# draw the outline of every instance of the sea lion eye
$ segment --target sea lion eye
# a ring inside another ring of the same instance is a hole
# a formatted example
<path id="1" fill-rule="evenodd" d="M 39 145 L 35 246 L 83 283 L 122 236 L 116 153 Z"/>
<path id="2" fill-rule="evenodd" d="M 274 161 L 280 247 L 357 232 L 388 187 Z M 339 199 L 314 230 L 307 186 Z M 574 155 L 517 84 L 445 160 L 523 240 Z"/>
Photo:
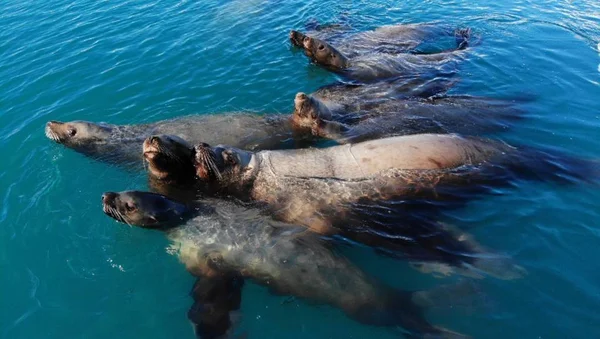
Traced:
<path id="1" fill-rule="evenodd" d="M 75 128 L 69 128 L 67 132 L 70 137 L 71 137 L 75 136 L 77 132 Z"/>
<path id="2" fill-rule="evenodd" d="M 125 205 L 125 207 L 127 211 L 128 212 L 132 212 L 136 210 L 136 208 L 135 204 L 131 203 L 132 202 L 127 202 Z"/>
<path id="3" fill-rule="evenodd" d="M 322 50 L 326 47 L 325 46 L 321 44 L 321 45 L 318 46 L 318 50 Z"/>

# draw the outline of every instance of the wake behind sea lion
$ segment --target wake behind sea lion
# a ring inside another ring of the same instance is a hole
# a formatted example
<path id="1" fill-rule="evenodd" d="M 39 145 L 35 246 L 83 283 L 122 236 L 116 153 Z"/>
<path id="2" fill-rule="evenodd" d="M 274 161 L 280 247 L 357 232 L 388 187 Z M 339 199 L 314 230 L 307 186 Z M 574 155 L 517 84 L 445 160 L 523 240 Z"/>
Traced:
<path id="1" fill-rule="evenodd" d="M 163 230 L 173 243 L 172 247 L 189 272 L 201 278 L 196 284 L 192 293 L 195 303 L 188 314 L 189 319 L 195 324 L 196 332 L 207 338 L 216 338 L 228 332 L 232 324 L 229 312 L 239 310 L 242 285 L 241 279 L 246 278 L 266 287 L 278 295 L 292 295 L 306 300 L 339 308 L 349 317 L 364 324 L 376 326 L 403 327 L 411 338 L 465 338 L 465 336 L 432 325 L 426 320 L 424 312 L 450 295 L 457 301 L 475 291 L 468 285 L 444 287 L 437 290 L 411 292 L 394 289 L 368 276 L 345 258 L 332 252 L 322 240 L 298 227 L 283 226 L 255 212 L 221 200 L 212 200 L 186 205 L 173 201 L 162 195 L 146 192 L 128 191 L 119 193 L 107 192 L 102 195 L 104 213 L 119 221 L 144 228 Z"/>

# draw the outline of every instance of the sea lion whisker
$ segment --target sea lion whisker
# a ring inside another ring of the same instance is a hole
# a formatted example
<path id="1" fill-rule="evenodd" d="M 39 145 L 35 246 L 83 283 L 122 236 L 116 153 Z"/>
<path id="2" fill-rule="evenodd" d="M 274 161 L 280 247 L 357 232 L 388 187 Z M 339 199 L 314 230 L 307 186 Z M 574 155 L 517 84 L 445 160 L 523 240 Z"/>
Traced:
<path id="1" fill-rule="evenodd" d="M 46 137 L 47 137 L 52 140 L 56 142 L 58 142 L 60 139 L 57 134 L 53 131 L 49 129 L 46 129 L 45 132 Z"/>
<path id="2" fill-rule="evenodd" d="M 212 150 L 208 149 L 204 149 L 201 153 L 203 165 L 206 165 L 207 169 L 210 173 L 211 172 L 216 176 L 218 180 L 221 180 L 222 178 L 221 174 L 215 161 L 216 157 L 216 156 Z"/>
<path id="3" fill-rule="evenodd" d="M 122 222 L 123 222 L 131 227 L 132 226 L 127 220 L 123 214 L 115 208 L 115 210 Z"/>
<path id="4" fill-rule="evenodd" d="M 170 149 L 163 146 L 164 145 L 160 145 L 156 148 L 158 148 L 158 152 L 161 153 L 165 154 L 168 158 L 179 164 L 184 164 L 185 162 L 181 157 Z"/>

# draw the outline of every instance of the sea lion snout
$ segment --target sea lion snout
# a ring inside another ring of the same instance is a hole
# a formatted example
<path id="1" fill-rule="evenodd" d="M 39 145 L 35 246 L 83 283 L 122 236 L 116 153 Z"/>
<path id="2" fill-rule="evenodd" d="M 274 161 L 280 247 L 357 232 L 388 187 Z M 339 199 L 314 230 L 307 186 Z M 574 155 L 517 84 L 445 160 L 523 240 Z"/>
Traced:
<path id="1" fill-rule="evenodd" d="M 49 121 L 46 123 L 45 130 L 45 135 L 50 139 L 56 142 L 61 142 L 61 137 L 62 133 L 61 132 L 60 127 L 64 125 L 64 123 L 57 121 Z"/>
<path id="2" fill-rule="evenodd" d="M 103 193 L 101 198 L 104 205 L 113 205 L 115 200 L 118 195 L 117 193 L 113 192 L 106 192 L 104 193 Z"/>
<path id="3" fill-rule="evenodd" d="M 289 36 L 291 43 L 295 46 L 299 47 L 303 47 L 303 41 L 306 37 L 305 35 L 297 31 L 293 30 L 291 30 Z"/>
<path id="4" fill-rule="evenodd" d="M 143 154 L 146 159 L 151 159 L 159 152 L 160 144 L 160 137 L 154 136 L 150 136 L 144 140 L 143 147 Z"/>
<path id="5" fill-rule="evenodd" d="M 48 121 L 46 125 L 46 127 L 51 128 L 55 127 L 56 125 L 60 125 L 64 124 L 64 123 L 57 121 Z"/>
<path id="6" fill-rule="evenodd" d="M 309 98 L 305 93 L 301 92 L 300 92 L 296 94 L 294 101 L 296 107 L 295 107 L 297 110 L 301 108 L 301 107 Z"/>

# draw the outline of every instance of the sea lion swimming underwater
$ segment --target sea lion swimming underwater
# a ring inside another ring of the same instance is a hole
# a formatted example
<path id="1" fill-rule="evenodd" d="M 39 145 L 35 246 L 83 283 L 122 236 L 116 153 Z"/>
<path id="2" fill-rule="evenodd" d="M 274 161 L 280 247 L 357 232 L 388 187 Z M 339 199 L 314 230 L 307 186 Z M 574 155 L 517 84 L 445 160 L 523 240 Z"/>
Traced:
<path id="1" fill-rule="evenodd" d="M 178 254 L 180 260 L 193 275 L 200 277 L 192 292 L 195 302 L 187 316 L 195 325 L 196 333 L 206 339 L 219 337 L 227 332 L 232 324 L 229 313 L 239 309 L 243 282 L 244 277 L 266 287 L 278 295 L 290 295 L 341 309 L 349 317 L 364 324 L 376 326 L 402 327 L 410 338 L 466 338 L 464 336 L 430 324 L 423 315 L 427 308 L 439 305 L 441 299 L 451 296 L 456 302 L 474 292 L 471 286 L 443 287 L 437 290 L 412 292 L 397 290 L 368 276 L 345 258 L 331 251 L 321 239 L 299 227 L 282 226 L 252 211 L 222 200 L 214 200 L 185 205 L 159 194 L 135 191 L 127 191 L 118 193 L 108 192 L 102 195 L 103 210 L 107 215 L 126 224 L 164 231 L 173 243 L 172 247 Z"/>
<path id="2" fill-rule="evenodd" d="M 456 48 L 430 54 L 405 53 L 417 46 L 414 40 L 406 37 L 413 36 L 423 38 L 432 25 L 398 25 L 396 26 L 385 26 L 370 32 L 360 33 L 350 38 L 344 44 L 337 41 L 328 42 L 296 31 L 290 32 L 290 40 L 294 46 L 302 48 L 306 56 L 314 63 L 347 79 L 363 82 L 369 82 L 401 75 L 421 76 L 428 73 L 442 73 L 448 63 L 459 59 L 468 45 L 470 30 L 457 30 L 453 32 L 457 39 L 457 44 Z"/>
<path id="3" fill-rule="evenodd" d="M 455 273 L 472 276 L 490 275 L 504 279 L 518 278 L 524 270 L 512 264 L 510 259 L 492 254 L 463 233 L 436 222 L 413 217 L 409 208 L 403 213 L 395 213 L 406 205 L 398 206 L 392 213 L 388 210 L 372 215 L 367 213 L 385 209 L 378 201 L 404 196 L 412 197 L 434 188 L 442 179 L 454 184 L 467 184 L 469 174 L 467 170 L 455 169 L 467 162 L 464 157 L 476 162 L 475 154 L 486 152 L 476 144 L 465 150 L 463 146 L 452 154 L 443 154 L 459 146 L 450 145 L 438 151 L 444 156 L 419 159 L 418 155 L 408 154 L 396 162 L 408 161 L 414 156 L 414 164 L 407 170 L 389 169 L 395 162 L 385 165 L 386 159 L 402 157 L 400 149 L 407 146 L 400 142 L 381 141 L 357 147 L 354 160 L 368 159 L 362 164 L 388 169 L 386 173 L 362 171 L 357 163 L 345 162 L 344 157 L 348 156 L 348 146 L 340 146 L 323 149 L 309 149 L 303 151 L 261 152 L 255 153 L 231 149 L 224 146 L 211 147 L 207 144 L 192 146 L 184 141 L 165 135 L 149 137 L 144 143 L 143 149 L 153 190 L 171 196 L 184 196 L 181 200 L 190 200 L 190 190 L 198 189 L 195 194 L 225 197 L 231 196 L 263 207 L 278 220 L 304 226 L 319 234 L 336 237 L 341 236 L 375 248 L 389 255 L 405 258 L 418 263 L 418 267 L 448 274 Z M 408 146 L 428 141 L 435 150 L 446 142 L 469 143 L 453 136 L 430 137 L 433 141 L 427 137 L 414 140 Z M 428 170 L 416 170 L 416 168 L 430 166 L 432 159 L 439 163 L 452 161 L 451 156 L 456 158 L 452 168 Z M 327 173 L 342 166 L 347 166 L 336 173 Z M 420 152 L 409 147 L 408 152 Z"/>

